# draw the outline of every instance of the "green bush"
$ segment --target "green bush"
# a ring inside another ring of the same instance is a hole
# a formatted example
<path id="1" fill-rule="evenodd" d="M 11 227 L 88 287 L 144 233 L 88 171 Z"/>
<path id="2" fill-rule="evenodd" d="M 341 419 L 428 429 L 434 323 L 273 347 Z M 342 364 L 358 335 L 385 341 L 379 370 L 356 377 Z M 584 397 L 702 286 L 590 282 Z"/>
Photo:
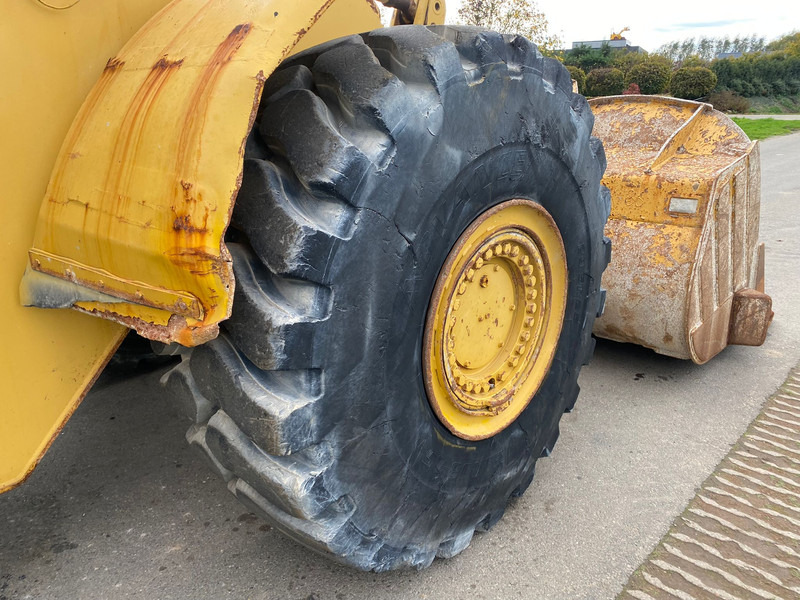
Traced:
<path id="1" fill-rule="evenodd" d="M 588 96 L 600 96 L 621 95 L 625 87 L 625 79 L 622 71 L 615 68 L 598 68 L 589 72 L 586 77 L 586 91 Z"/>
<path id="2" fill-rule="evenodd" d="M 745 98 L 729 90 L 713 93 L 709 96 L 708 100 L 716 109 L 723 112 L 740 113 L 747 113 L 750 108 L 750 102 Z"/>
<path id="3" fill-rule="evenodd" d="M 578 86 L 578 92 L 585 95 L 586 74 L 583 70 L 578 67 L 571 65 L 567 65 L 566 67 L 570 74 L 572 79 L 576 81 Z"/>
<path id="4" fill-rule="evenodd" d="M 677 70 L 672 76 L 670 87 L 671 94 L 679 98 L 695 100 L 707 96 L 713 91 L 717 84 L 717 75 L 711 70 L 704 67 L 685 67 Z"/>
<path id="5" fill-rule="evenodd" d="M 663 93 L 668 89 L 671 75 L 671 71 L 667 65 L 662 62 L 650 61 L 646 61 L 633 66 L 626 77 L 626 84 L 636 83 L 643 94 L 658 94 Z"/>

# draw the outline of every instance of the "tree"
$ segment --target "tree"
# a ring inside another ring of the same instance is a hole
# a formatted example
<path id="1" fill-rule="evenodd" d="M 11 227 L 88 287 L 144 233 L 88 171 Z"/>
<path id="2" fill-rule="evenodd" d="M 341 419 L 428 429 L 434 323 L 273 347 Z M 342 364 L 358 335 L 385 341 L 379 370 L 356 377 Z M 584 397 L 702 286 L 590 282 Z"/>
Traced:
<path id="1" fill-rule="evenodd" d="M 695 53 L 695 42 L 694 38 L 688 38 L 683 41 L 680 45 L 680 60 L 684 59 L 691 54 Z"/>
<path id="2" fill-rule="evenodd" d="M 783 52 L 790 55 L 800 56 L 800 32 L 795 32 L 783 36 L 769 43 L 765 48 L 767 51 L 774 52 Z"/>
<path id="3" fill-rule="evenodd" d="M 696 56 L 697 56 L 704 61 L 710 61 L 715 58 L 714 51 L 714 40 L 703 35 L 700 39 L 697 45 L 697 51 Z"/>
<path id="4" fill-rule="evenodd" d="M 606 67 L 610 66 L 613 60 L 613 55 L 610 46 L 604 43 L 600 49 L 595 49 L 585 45 L 581 45 L 568 51 L 564 54 L 563 61 L 566 65 L 572 65 L 581 68 L 584 72 L 588 72 L 596 68 Z"/>
<path id="5" fill-rule="evenodd" d="M 533 0 L 465 0 L 458 12 L 458 19 L 461 24 L 479 26 L 503 33 L 521 34 L 535 43 L 544 54 L 553 55 L 562 44 L 561 39 L 557 35 L 549 33 L 549 23 L 544 13 L 539 10 L 537 3 Z"/>
<path id="6" fill-rule="evenodd" d="M 680 48 L 680 44 L 678 41 L 674 41 L 663 45 L 657 50 L 657 54 L 663 55 L 673 62 L 676 62 L 679 58 Z"/>
<path id="7" fill-rule="evenodd" d="M 761 52 L 765 50 L 766 46 L 766 38 L 762 36 L 760 37 L 754 34 L 750 37 L 748 52 Z"/>
<path id="8" fill-rule="evenodd" d="M 762 52 L 766 47 L 764 37 L 753 34 L 749 36 L 737 36 L 732 40 L 727 37 L 714 38 L 704 37 L 697 39 L 691 38 L 681 41 L 675 41 L 662 45 L 656 53 L 665 56 L 678 66 L 687 66 L 682 64 L 689 56 L 696 56 L 703 61 L 710 62 L 720 53 L 735 52 L 747 53 Z"/>

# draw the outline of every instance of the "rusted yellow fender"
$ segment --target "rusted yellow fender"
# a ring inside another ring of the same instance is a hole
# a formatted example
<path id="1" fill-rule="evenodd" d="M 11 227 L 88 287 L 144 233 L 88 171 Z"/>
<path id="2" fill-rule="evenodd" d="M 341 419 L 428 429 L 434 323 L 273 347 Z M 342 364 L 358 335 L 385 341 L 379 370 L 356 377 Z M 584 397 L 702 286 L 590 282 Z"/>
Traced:
<path id="1" fill-rule="evenodd" d="M 128 330 L 113 321 L 135 328 L 150 338 L 193 345 L 217 335 L 217 324 L 230 313 L 234 285 L 228 254 L 222 242 L 240 180 L 244 142 L 253 120 L 264 80 L 288 54 L 330 39 L 380 27 L 378 12 L 370 0 L 174 0 L 112 0 L 102 3 L 27 0 L 13 4 L 0 24 L 3 81 L 20 89 L 2 97 L 0 108 L 5 142 L 0 166 L 4 182 L 2 212 L 10 239 L 3 249 L 2 307 L 8 334 L 2 351 L 3 383 L 0 392 L 0 493 L 18 484 L 28 475 Z M 417 13 L 418 18 L 441 23 L 445 5 L 437 2 Z M 25 305 L 72 308 L 107 319 L 93 319 L 72 311 L 47 311 L 20 307 L 20 295 Z"/>
<path id="2" fill-rule="evenodd" d="M 375 6 L 363 0 L 307 0 L 299 2 L 252 0 L 175 0 L 138 31 L 118 54 L 110 59 L 74 121 L 61 150 L 41 208 L 22 290 L 23 300 L 28 305 L 72 307 L 128 325 L 149 338 L 192 346 L 217 336 L 218 323 L 230 315 L 234 288 L 230 257 L 222 241 L 239 186 L 245 139 L 252 125 L 264 80 L 304 37 L 307 44 L 315 28 L 328 26 L 336 32 L 316 37 L 322 40 L 380 26 Z"/>
<path id="3" fill-rule="evenodd" d="M 612 208 L 605 234 L 612 240 L 612 260 L 602 279 L 608 295 L 604 315 L 595 322 L 594 333 L 604 338 L 639 344 L 670 356 L 705 363 L 730 344 L 761 345 L 772 317 L 771 298 L 764 293 L 764 253 L 758 241 L 760 202 L 760 168 L 758 144 L 750 141 L 737 125 L 709 104 L 651 96 L 621 96 L 590 100 L 595 117 L 594 134 L 603 141 L 608 163 L 603 183 L 611 190 Z"/>

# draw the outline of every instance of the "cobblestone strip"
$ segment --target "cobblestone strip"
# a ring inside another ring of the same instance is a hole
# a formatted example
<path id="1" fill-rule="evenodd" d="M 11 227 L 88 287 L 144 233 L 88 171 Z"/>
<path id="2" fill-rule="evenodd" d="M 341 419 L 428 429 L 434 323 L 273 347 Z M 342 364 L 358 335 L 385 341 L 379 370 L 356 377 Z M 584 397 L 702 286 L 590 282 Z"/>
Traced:
<path id="1" fill-rule="evenodd" d="M 800 599 L 800 366 L 795 368 L 781 387 L 767 402 L 759 415 L 710 477 L 652 554 L 632 576 L 618 600 L 704 599 L 745 600 L 756 599 L 779 600 Z"/>

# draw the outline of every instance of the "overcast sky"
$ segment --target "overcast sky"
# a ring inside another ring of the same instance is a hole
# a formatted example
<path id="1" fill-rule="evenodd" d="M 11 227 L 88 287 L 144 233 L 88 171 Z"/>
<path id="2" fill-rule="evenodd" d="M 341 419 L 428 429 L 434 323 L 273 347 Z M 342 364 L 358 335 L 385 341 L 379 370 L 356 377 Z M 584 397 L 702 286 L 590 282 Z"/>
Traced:
<path id="1" fill-rule="evenodd" d="M 571 42 L 607 39 L 612 31 L 621 31 L 625 26 L 631 29 L 624 34 L 631 44 L 641 46 L 650 52 L 670 41 L 702 36 L 714 37 L 758 34 L 770 40 L 800 29 L 800 0 L 667 0 L 663 1 L 609 0 L 538 0 L 539 7 L 549 20 L 551 32 L 560 35 L 566 48 L 571 47 Z M 448 22 L 452 22 L 457 15 L 461 0 L 447 0 Z"/>

